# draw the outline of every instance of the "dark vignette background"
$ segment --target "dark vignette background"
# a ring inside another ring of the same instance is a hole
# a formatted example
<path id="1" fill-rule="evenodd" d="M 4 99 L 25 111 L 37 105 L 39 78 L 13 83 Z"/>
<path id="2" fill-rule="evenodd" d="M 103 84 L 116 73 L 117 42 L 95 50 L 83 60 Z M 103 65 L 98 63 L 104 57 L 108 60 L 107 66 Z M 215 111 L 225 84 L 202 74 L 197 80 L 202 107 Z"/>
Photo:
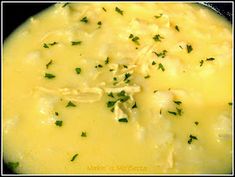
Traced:
<path id="1" fill-rule="evenodd" d="M 20 25 L 30 17 L 45 9 L 55 3 L 3 3 L 3 38 L 4 40 Z M 232 9 L 232 3 L 205 3 L 207 4 L 215 9 L 218 13 L 223 15 L 224 16 L 232 23 L 232 18 L 233 14 Z M 4 162 L 3 167 L 3 174 L 14 174 L 11 170 L 7 168 L 6 164 Z"/>

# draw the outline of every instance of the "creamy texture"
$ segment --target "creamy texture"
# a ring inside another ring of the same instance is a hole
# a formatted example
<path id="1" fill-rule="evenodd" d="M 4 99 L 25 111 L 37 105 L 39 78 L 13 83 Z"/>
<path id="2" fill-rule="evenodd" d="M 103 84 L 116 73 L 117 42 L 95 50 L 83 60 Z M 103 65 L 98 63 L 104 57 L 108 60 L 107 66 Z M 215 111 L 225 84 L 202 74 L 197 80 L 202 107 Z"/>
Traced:
<path id="1" fill-rule="evenodd" d="M 102 3 L 93 3 L 85 4 L 57 4 L 36 16 L 31 18 L 12 35 L 4 44 L 3 62 L 3 149 L 5 162 L 18 162 L 14 170 L 19 173 L 159 173 L 230 173 L 232 169 L 232 106 L 228 104 L 232 101 L 232 38 L 231 25 L 218 15 L 203 7 L 197 5 L 180 3 Z M 52 74 L 45 77 L 45 73 Z"/>

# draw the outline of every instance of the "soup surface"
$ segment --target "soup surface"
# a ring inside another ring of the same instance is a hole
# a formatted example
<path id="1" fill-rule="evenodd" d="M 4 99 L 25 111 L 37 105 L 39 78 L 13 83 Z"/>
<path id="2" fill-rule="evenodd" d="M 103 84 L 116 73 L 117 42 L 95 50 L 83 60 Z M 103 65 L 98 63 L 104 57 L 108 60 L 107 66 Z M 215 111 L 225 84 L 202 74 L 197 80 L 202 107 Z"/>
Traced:
<path id="1" fill-rule="evenodd" d="M 208 9 L 195 4 L 171 3 L 84 3 L 77 4 L 56 4 L 29 20 L 14 32 L 4 44 L 3 62 L 3 149 L 5 162 L 18 173 L 155 173 L 230 173 L 232 169 L 232 36 L 231 25 L 224 19 Z"/>

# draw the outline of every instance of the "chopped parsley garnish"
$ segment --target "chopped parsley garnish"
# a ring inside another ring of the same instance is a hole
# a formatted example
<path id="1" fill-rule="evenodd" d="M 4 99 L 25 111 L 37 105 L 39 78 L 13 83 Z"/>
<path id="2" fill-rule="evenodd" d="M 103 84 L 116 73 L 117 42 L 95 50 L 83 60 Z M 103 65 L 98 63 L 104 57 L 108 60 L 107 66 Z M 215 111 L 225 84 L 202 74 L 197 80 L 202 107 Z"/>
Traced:
<path id="1" fill-rule="evenodd" d="M 178 115 L 181 116 L 182 114 L 182 109 L 176 108 Z"/>
<path id="2" fill-rule="evenodd" d="M 54 42 L 52 43 L 47 44 L 51 46 L 58 44 L 58 42 Z"/>
<path id="3" fill-rule="evenodd" d="M 115 70 L 113 69 L 108 70 L 111 72 Z"/>
<path id="4" fill-rule="evenodd" d="M 115 77 L 112 78 L 114 79 L 112 80 L 117 81 L 117 78 Z"/>
<path id="5" fill-rule="evenodd" d="M 47 70 L 49 67 L 53 62 L 51 59 L 46 65 Z"/>
<path id="6" fill-rule="evenodd" d="M 106 12 L 107 11 L 103 6 L 102 9 Z"/>
<path id="7" fill-rule="evenodd" d="M 150 78 L 150 75 L 148 75 L 143 78 L 147 79 Z"/>
<path id="8" fill-rule="evenodd" d="M 162 13 L 156 16 L 153 16 L 158 19 L 158 18 L 162 17 L 163 14 Z"/>
<path id="9" fill-rule="evenodd" d="M 187 52 L 190 53 L 193 49 L 191 45 L 187 45 Z"/>
<path id="10" fill-rule="evenodd" d="M 177 113 L 173 111 L 169 111 L 167 112 L 176 116 L 177 114 Z"/>
<path id="11" fill-rule="evenodd" d="M 193 140 L 198 140 L 197 137 L 190 134 L 188 142 L 188 144 L 191 144 Z"/>
<path id="12" fill-rule="evenodd" d="M 208 61 L 212 61 L 216 59 L 211 57 L 206 59 Z"/>
<path id="13" fill-rule="evenodd" d="M 176 25 L 175 28 L 179 33 L 180 31 L 178 25 Z"/>
<path id="14" fill-rule="evenodd" d="M 49 48 L 49 47 L 45 42 L 43 46 L 45 48 Z"/>
<path id="15" fill-rule="evenodd" d="M 165 58 L 167 51 L 168 50 L 162 50 L 164 51 L 158 53 L 156 52 L 152 52 L 159 57 L 164 58 Z"/>
<path id="16" fill-rule="evenodd" d="M 124 97 L 120 98 L 120 101 L 123 102 L 127 101 L 130 97 L 131 96 L 122 96 Z"/>
<path id="17" fill-rule="evenodd" d="M 228 105 L 232 106 L 232 102 L 229 102 Z"/>
<path id="18" fill-rule="evenodd" d="M 71 41 L 71 45 L 80 45 L 82 42 L 83 41 Z"/>
<path id="19" fill-rule="evenodd" d="M 104 67 L 100 64 L 99 64 L 94 67 L 96 68 L 100 68 Z"/>
<path id="20" fill-rule="evenodd" d="M 86 23 L 88 23 L 88 18 L 87 17 L 83 17 L 80 21 Z"/>
<path id="21" fill-rule="evenodd" d="M 180 45 L 178 46 L 182 49 L 184 48 Z"/>
<path id="22" fill-rule="evenodd" d="M 153 93 L 159 92 L 158 91 L 158 90 L 154 90 Z"/>
<path id="23" fill-rule="evenodd" d="M 160 109 L 159 113 L 161 116 L 162 112 L 162 109 Z"/>
<path id="24" fill-rule="evenodd" d="M 165 39 L 161 36 L 159 35 L 161 34 L 158 34 L 154 36 L 153 39 L 157 42 L 161 42 L 161 39 Z"/>
<path id="25" fill-rule="evenodd" d="M 125 91 L 123 90 L 116 95 L 120 97 L 122 96 L 125 96 Z"/>
<path id="26" fill-rule="evenodd" d="M 66 2 L 68 3 L 64 3 L 62 7 L 63 9 L 65 7 L 70 3 Z"/>
<path id="27" fill-rule="evenodd" d="M 196 126 L 197 125 L 200 123 L 197 121 L 194 122 Z"/>
<path id="28" fill-rule="evenodd" d="M 123 65 L 124 68 L 128 68 L 128 66 L 127 65 Z"/>
<path id="29" fill-rule="evenodd" d="M 56 76 L 50 73 L 45 73 L 45 76 L 43 76 L 49 79 L 55 78 Z"/>
<path id="30" fill-rule="evenodd" d="M 116 7 L 115 10 L 116 12 L 122 15 L 123 15 L 123 10 L 119 9 L 121 8 Z"/>
<path id="31" fill-rule="evenodd" d="M 125 76 L 124 81 L 125 81 L 132 75 L 130 73 L 126 73 Z"/>
<path id="32" fill-rule="evenodd" d="M 86 132 L 82 132 L 81 135 L 81 137 L 87 137 L 87 133 Z"/>
<path id="33" fill-rule="evenodd" d="M 60 114 L 57 112 L 55 112 L 55 115 L 58 116 Z"/>
<path id="34" fill-rule="evenodd" d="M 75 68 L 76 73 L 79 74 L 81 73 L 81 68 Z"/>
<path id="35" fill-rule="evenodd" d="M 137 108 L 137 106 L 136 101 L 132 107 L 132 109 Z"/>
<path id="36" fill-rule="evenodd" d="M 96 24 L 100 26 L 102 25 L 102 22 L 100 21 Z"/>
<path id="37" fill-rule="evenodd" d="M 200 63 L 200 67 L 203 65 L 204 61 L 205 60 L 201 60 Z"/>
<path id="38" fill-rule="evenodd" d="M 57 124 L 55 125 L 61 127 L 63 123 L 64 122 L 60 120 L 56 120 L 55 124 Z"/>
<path id="39" fill-rule="evenodd" d="M 111 92 L 107 95 L 110 97 L 114 98 L 114 96 L 112 92 Z"/>
<path id="40" fill-rule="evenodd" d="M 74 161 L 78 155 L 79 154 L 75 154 L 72 158 L 71 161 Z"/>
<path id="41" fill-rule="evenodd" d="M 9 162 L 6 164 L 9 169 L 13 171 L 19 166 L 19 162 Z"/>
<path id="42" fill-rule="evenodd" d="M 112 112 L 114 112 L 114 107 L 109 110 Z"/>
<path id="43" fill-rule="evenodd" d="M 133 38 L 134 36 L 135 35 L 131 34 L 130 33 L 129 38 Z"/>
<path id="44" fill-rule="evenodd" d="M 76 106 L 73 102 L 69 101 L 66 106 L 67 107 L 76 107 Z"/>
<path id="45" fill-rule="evenodd" d="M 108 56 L 105 61 L 105 64 L 108 64 L 110 59 Z"/>
<path id="46" fill-rule="evenodd" d="M 117 120 L 120 122 L 122 122 L 127 123 L 128 121 L 128 119 L 126 118 L 121 118 Z"/>
<path id="47" fill-rule="evenodd" d="M 113 107 L 115 105 L 116 101 L 108 101 L 107 103 L 107 107 Z"/>
<path id="48" fill-rule="evenodd" d="M 183 102 L 180 101 L 174 101 L 175 104 L 179 105 Z"/>
<path id="49" fill-rule="evenodd" d="M 164 73 L 165 69 L 164 66 L 160 63 L 159 62 L 158 69 L 161 69 Z"/>
<path id="50" fill-rule="evenodd" d="M 152 61 L 152 65 L 155 65 L 157 63 L 154 61 Z"/>

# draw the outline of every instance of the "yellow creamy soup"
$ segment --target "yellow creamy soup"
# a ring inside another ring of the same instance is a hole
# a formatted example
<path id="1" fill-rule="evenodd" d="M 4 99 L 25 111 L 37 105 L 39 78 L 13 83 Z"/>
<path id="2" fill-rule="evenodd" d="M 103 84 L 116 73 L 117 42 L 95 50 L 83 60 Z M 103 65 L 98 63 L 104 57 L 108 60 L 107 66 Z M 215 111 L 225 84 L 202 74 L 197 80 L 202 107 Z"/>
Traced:
<path id="1" fill-rule="evenodd" d="M 232 38 L 231 25 L 221 17 L 207 9 L 198 5 L 179 3 L 87 3 L 73 4 L 56 4 L 36 16 L 31 18 L 12 35 L 4 44 L 3 62 L 3 144 L 4 160 L 16 173 L 154 173 L 230 173 L 232 169 Z"/>

